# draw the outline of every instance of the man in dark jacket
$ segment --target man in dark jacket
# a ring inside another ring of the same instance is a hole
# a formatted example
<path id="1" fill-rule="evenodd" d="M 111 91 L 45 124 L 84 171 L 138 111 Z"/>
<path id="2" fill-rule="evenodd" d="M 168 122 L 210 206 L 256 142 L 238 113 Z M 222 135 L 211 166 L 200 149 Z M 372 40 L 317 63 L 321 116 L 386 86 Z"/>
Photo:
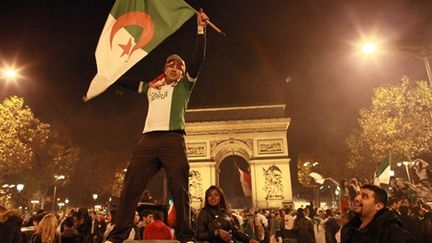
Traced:
<path id="1" fill-rule="evenodd" d="M 374 185 L 366 184 L 361 189 L 355 200 L 353 209 L 356 214 L 356 216 L 345 225 L 343 227 L 341 231 L 341 243 L 360 243 L 364 242 L 371 243 L 385 243 L 389 242 L 394 243 L 414 243 L 413 237 L 406 230 L 402 228 L 401 224 L 398 218 L 385 207 L 387 200 L 387 195 L 384 189 Z"/>

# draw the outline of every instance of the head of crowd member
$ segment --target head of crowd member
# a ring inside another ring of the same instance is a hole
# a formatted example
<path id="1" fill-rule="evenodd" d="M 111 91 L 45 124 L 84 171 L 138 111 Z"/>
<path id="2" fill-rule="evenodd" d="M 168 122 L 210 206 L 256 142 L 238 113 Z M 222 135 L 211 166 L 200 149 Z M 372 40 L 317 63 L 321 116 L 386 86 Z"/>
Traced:
<path id="1" fill-rule="evenodd" d="M 220 208 L 224 209 L 226 212 L 227 208 L 224 196 L 224 194 L 222 189 L 214 185 L 212 185 L 206 190 L 205 195 L 206 200 L 205 201 L 205 207 Z"/>
<path id="2" fill-rule="evenodd" d="M 401 207 L 400 205 L 399 211 L 402 216 L 408 216 L 409 212 L 409 207 L 404 205 L 402 205 Z"/>
<path id="3" fill-rule="evenodd" d="M 399 211 L 399 209 L 401 205 L 401 203 L 399 199 L 397 198 L 391 198 L 388 203 L 388 205 L 390 209 L 395 211 Z"/>
<path id="4" fill-rule="evenodd" d="M 165 82 L 169 84 L 169 83 L 174 82 L 179 80 L 185 75 L 186 67 L 184 60 L 178 55 L 174 54 L 167 57 L 164 69 L 165 78 Z"/>
<path id="5" fill-rule="evenodd" d="M 136 210 L 134 216 L 133 224 L 136 225 L 139 223 L 140 219 L 140 218 L 139 214 Z"/>
<path id="6" fill-rule="evenodd" d="M 351 178 L 350 180 L 350 184 L 352 184 L 356 186 L 358 185 L 358 182 L 356 178 Z"/>
<path id="7" fill-rule="evenodd" d="M 54 242 L 54 240 L 57 234 L 56 228 L 57 228 L 58 221 L 56 215 L 55 215 L 51 213 L 45 215 L 36 227 L 36 232 L 41 238 L 42 242 Z"/>
<path id="8" fill-rule="evenodd" d="M 344 187 L 344 188 L 349 186 L 349 182 L 348 179 L 343 179 L 341 182 L 341 186 Z"/>
<path id="9" fill-rule="evenodd" d="M 153 222 L 154 220 L 154 214 L 151 210 L 145 209 L 147 210 L 143 210 L 142 215 L 143 219 L 143 223 L 146 225 L 147 225 Z"/>
<path id="10" fill-rule="evenodd" d="M 34 226 L 37 226 L 45 216 L 45 215 L 49 214 L 45 211 L 42 211 L 36 215 L 34 216 L 36 217 L 34 217 L 32 222 Z"/>
<path id="11" fill-rule="evenodd" d="M 0 206 L 0 214 L 1 214 L 6 211 L 7 211 L 7 209 L 1 205 Z"/>
<path id="12" fill-rule="evenodd" d="M 22 221 L 21 216 L 18 210 L 16 209 L 10 209 L 8 210 L 2 212 L 4 213 L 0 213 L 0 223 L 3 223 L 7 221 L 11 220 L 19 226 L 23 225 L 22 224 Z"/>
<path id="13" fill-rule="evenodd" d="M 298 208 L 297 211 L 296 216 L 299 220 L 301 218 L 305 218 L 305 210 L 302 208 Z"/>
<path id="14" fill-rule="evenodd" d="M 63 221 L 63 225 L 66 231 L 68 229 L 74 228 L 75 224 L 74 226 L 74 220 L 72 216 L 67 216 Z"/>
<path id="15" fill-rule="evenodd" d="M 392 186 L 397 186 L 397 180 L 395 176 L 391 176 L 389 181 L 389 185 Z"/>
<path id="16" fill-rule="evenodd" d="M 387 194 L 385 190 L 375 185 L 370 184 L 366 184 L 361 187 L 359 194 L 355 197 L 353 211 L 359 216 L 362 221 L 366 219 L 372 219 L 380 210 L 384 209 L 387 202 Z"/>
<path id="17" fill-rule="evenodd" d="M 325 214 L 323 208 L 317 208 L 317 209 L 316 213 L 319 218 L 324 218 Z"/>
<path id="18" fill-rule="evenodd" d="M 332 215 L 334 215 L 332 210 L 330 209 L 326 209 L 324 215 L 325 213 L 325 218 L 332 217 L 334 216 Z"/>

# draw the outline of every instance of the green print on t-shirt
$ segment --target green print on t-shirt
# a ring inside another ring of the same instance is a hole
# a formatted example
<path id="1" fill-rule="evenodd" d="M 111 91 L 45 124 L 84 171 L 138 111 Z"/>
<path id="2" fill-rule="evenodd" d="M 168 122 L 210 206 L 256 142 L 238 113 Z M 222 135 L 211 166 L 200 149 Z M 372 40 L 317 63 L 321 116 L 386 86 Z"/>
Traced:
<path id="1" fill-rule="evenodd" d="M 151 98 L 149 99 L 152 101 L 158 99 L 164 99 L 168 96 L 168 92 L 166 91 L 162 93 L 163 92 L 157 91 L 159 92 L 154 92 L 150 94 Z"/>

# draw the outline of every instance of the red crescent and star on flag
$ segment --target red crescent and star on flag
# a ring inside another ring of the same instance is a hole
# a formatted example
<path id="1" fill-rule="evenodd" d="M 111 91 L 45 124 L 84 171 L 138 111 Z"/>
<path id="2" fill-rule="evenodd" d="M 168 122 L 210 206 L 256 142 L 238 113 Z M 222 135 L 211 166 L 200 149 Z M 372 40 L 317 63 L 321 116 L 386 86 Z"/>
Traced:
<path id="1" fill-rule="evenodd" d="M 143 30 L 139 39 L 137 40 L 135 45 L 132 45 L 132 38 L 125 44 L 118 44 L 123 50 L 123 51 L 120 57 L 127 55 L 130 57 L 134 51 L 145 46 L 152 39 L 154 35 L 155 29 L 150 15 L 144 12 L 129 12 L 118 17 L 111 30 L 110 37 L 110 46 L 112 50 L 112 41 L 117 32 L 122 28 L 129 26 L 140 26 Z"/>

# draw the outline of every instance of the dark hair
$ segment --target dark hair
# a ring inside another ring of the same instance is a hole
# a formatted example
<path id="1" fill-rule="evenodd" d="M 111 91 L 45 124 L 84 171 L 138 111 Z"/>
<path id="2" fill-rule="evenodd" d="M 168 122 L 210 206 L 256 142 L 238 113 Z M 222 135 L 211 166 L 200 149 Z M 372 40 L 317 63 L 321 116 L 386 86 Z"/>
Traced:
<path id="1" fill-rule="evenodd" d="M 154 215 L 152 211 L 153 210 L 148 209 L 144 209 L 146 210 L 143 210 L 141 214 L 142 214 L 142 217 L 147 217 L 149 215 Z"/>
<path id="2" fill-rule="evenodd" d="M 388 201 L 388 205 L 390 206 L 395 203 L 398 203 L 399 201 L 399 199 L 394 197 L 392 199 L 391 197 Z"/>
<path id="3" fill-rule="evenodd" d="M 327 218 L 333 216 L 333 213 L 331 209 L 326 209 L 325 212 L 325 217 Z"/>
<path id="4" fill-rule="evenodd" d="M 43 218 L 44 216 L 48 214 L 46 211 L 41 211 L 43 212 L 36 215 L 35 216 L 33 219 L 33 222 L 36 222 L 38 225 L 39 223 Z"/>
<path id="5" fill-rule="evenodd" d="M 366 184 L 361 187 L 362 189 L 366 189 L 370 190 L 374 192 L 374 200 L 376 203 L 379 202 L 383 203 L 385 207 L 386 204 L 387 206 L 387 199 L 388 199 L 386 191 L 382 188 L 372 184 Z"/>
<path id="6" fill-rule="evenodd" d="M 301 218 L 305 218 L 304 209 L 302 208 L 298 208 L 297 210 L 297 214 L 296 215 L 297 219 Z"/>
<path id="7" fill-rule="evenodd" d="M 400 205 L 399 211 L 401 215 L 408 215 L 409 210 L 408 206 L 402 205 L 401 207 Z"/>
<path id="8" fill-rule="evenodd" d="M 109 212 L 111 216 L 111 224 L 115 224 L 117 210 L 115 209 L 111 209 Z"/>
<path id="9" fill-rule="evenodd" d="M 63 225 L 68 226 L 66 227 L 70 228 L 74 226 L 74 220 L 72 216 L 68 216 L 64 219 L 63 224 Z"/>
<path id="10" fill-rule="evenodd" d="M 221 188 L 214 185 L 212 185 L 206 190 L 205 195 L 205 203 L 204 207 L 211 207 L 208 202 L 208 198 L 210 195 L 211 191 L 216 190 L 218 193 L 220 197 L 220 205 L 217 207 L 224 209 L 226 211 L 227 209 L 225 200 L 223 190 Z"/>

